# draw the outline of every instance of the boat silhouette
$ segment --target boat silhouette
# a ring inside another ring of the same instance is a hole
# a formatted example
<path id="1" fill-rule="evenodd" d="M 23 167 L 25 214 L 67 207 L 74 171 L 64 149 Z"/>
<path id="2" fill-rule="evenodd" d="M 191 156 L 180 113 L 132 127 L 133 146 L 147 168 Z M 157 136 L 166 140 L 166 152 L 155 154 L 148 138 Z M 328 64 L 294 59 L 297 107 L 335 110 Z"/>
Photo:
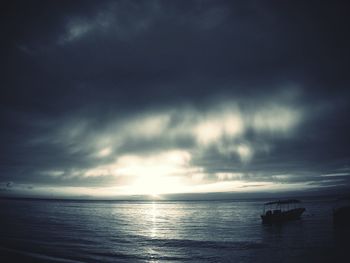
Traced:
<path id="1" fill-rule="evenodd" d="M 294 199 L 289 199 L 287 200 L 281 200 L 270 202 L 268 202 L 264 204 L 263 213 L 261 216 L 262 222 L 265 223 L 269 224 L 274 223 L 281 223 L 287 221 L 299 219 L 304 211 L 305 211 L 305 208 L 298 206 L 301 202 L 300 200 Z"/>

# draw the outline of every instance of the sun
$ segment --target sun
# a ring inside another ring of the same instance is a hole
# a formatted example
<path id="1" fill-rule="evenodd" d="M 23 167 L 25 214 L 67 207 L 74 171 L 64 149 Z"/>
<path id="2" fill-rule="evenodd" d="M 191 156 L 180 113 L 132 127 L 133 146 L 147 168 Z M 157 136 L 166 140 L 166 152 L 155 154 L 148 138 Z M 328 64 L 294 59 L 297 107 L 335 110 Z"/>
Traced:
<path id="1" fill-rule="evenodd" d="M 153 198 L 159 198 L 163 194 L 174 193 L 178 193 L 184 191 L 184 186 L 181 182 L 179 178 L 175 176 L 159 175 L 145 174 L 145 175 L 138 177 L 130 187 L 130 191 L 134 194 L 148 195 Z"/>
<path id="2" fill-rule="evenodd" d="M 147 156 L 131 155 L 120 156 L 112 169 L 116 176 L 122 176 L 130 178 L 129 183 L 125 189 L 128 194 L 137 195 L 146 195 L 154 197 L 158 197 L 160 195 L 170 193 L 178 193 L 183 192 L 186 187 L 184 175 L 188 174 L 190 167 L 189 163 L 191 156 L 189 152 L 178 150 L 173 150 Z"/>
<path id="3" fill-rule="evenodd" d="M 151 197 L 154 199 L 158 199 L 162 196 L 159 194 L 154 193 L 150 194 L 150 198 Z"/>

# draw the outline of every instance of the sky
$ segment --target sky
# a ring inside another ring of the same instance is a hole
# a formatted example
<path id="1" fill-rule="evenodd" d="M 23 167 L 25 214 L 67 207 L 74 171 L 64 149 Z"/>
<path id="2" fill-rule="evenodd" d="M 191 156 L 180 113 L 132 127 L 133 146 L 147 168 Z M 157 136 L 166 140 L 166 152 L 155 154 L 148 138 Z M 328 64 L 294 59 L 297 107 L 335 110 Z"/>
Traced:
<path id="1" fill-rule="evenodd" d="M 344 191 L 350 187 L 350 123 L 348 115 L 350 111 L 350 69 L 349 4 L 345 1 L 170 1 L 151 0 L 147 1 L 4 1 L 1 10 L 1 26 L 0 167 L 0 196 L 60 197 L 90 197 L 99 198 L 142 195 L 160 197 L 167 194 L 190 193 L 265 193 L 293 191 Z"/>

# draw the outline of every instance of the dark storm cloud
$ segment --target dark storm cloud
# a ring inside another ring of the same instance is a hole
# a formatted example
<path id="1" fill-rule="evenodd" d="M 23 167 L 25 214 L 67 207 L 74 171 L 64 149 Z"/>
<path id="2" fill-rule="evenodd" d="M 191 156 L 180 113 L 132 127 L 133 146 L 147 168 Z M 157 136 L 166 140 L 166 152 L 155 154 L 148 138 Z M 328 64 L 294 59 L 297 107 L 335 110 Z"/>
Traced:
<path id="1" fill-rule="evenodd" d="M 222 173 L 240 174 L 239 180 L 286 183 L 301 182 L 330 185 L 341 182 L 348 185 L 348 177 L 324 179 L 320 174 L 330 174 L 349 166 L 349 82 L 348 71 L 349 67 L 348 4 L 344 1 L 322 2 L 306 1 L 171 1 L 8 1 L 1 12 L 2 46 L 0 114 L 1 126 L 0 181 L 17 183 L 77 186 L 97 186 L 112 183 L 123 186 L 129 179 L 112 175 L 113 166 L 124 167 L 123 156 L 150 156 L 174 149 L 180 149 L 191 154 L 191 160 L 186 164 L 201 170 L 203 181 L 233 180 Z M 235 129 L 224 123 L 233 123 Z M 187 177 L 194 173 L 186 170 Z"/>

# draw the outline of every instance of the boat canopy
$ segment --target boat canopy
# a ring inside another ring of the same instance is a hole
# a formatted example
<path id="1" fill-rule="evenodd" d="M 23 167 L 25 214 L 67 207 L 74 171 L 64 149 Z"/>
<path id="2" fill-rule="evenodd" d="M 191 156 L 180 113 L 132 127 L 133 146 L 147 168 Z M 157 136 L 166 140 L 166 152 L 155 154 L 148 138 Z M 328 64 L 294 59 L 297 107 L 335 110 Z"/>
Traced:
<path id="1" fill-rule="evenodd" d="M 340 196 L 335 200 L 340 201 L 346 200 L 344 201 L 346 201 L 350 200 L 350 195 L 343 195 L 341 196 Z"/>
<path id="2" fill-rule="evenodd" d="M 264 205 L 271 205 L 275 204 L 279 205 L 284 204 L 288 204 L 299 203 L 302 201 L 295 199 L 289 199 L 287 200 L 281 200 L 270 202 L 265 203 Z"/>

